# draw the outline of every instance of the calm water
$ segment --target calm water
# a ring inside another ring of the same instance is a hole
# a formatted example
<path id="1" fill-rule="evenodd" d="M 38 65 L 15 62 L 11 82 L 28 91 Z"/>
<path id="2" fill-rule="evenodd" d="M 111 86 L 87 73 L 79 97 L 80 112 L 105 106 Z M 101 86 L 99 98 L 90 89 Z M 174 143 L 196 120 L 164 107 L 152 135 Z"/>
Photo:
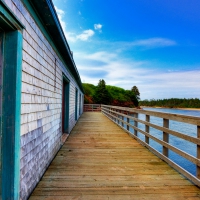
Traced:
<path id="1" fill-rule="evenodd" d="M 188 142 L 182 139 L 177 138 L 176 136 L 170 135 L 169 136 L 169 143 L 174 146 L 182 150 L 183 151 L 187 152 L 187 153 L 196 157 L 196 145 L 190 142 Z M 170 120 L 169 123 L 169 129 L 174 130 L 190 136 L 197 137 L 197 128 L 195 125 L 191 125 L 186 123 L 178 122 Z M 184 158 L 169 150 L 169 158 L 194 175 L 196 175 L 196 166 L 192 163 Z M 143 108 L 146 110 L 158 111 L 159 112 L 174 113 L 183 115 L 187 115 L 200 117 L 200 111 L 186 110 L 173 109 L 155 108 Z M 162 126 L 163 126 L 163 120 L 162 118 L 154 117 L 150 116 L 150 122 L 157 125 Z M 150 128 L 150 134 L 162 140 L 162 135 L 163 137 L 162 131 L 159 131 L 153 128 Z M 156 142 L 149 138 L 150 144 L 152 146 L 158 151 L 162 153 L 162 146 Z M 138 123 L 138 128 L 139 128 L 145 131 L 145 125 Z M 145 141 L 145 139 L 144 135 L 138 132 L 138 137 L 144 141 Z M 145 115 L 141 114 L 138 115 L 139 119 L 145 120 Z M 131 133 L 132 132 L 134 131 L 130 129 Z"/>

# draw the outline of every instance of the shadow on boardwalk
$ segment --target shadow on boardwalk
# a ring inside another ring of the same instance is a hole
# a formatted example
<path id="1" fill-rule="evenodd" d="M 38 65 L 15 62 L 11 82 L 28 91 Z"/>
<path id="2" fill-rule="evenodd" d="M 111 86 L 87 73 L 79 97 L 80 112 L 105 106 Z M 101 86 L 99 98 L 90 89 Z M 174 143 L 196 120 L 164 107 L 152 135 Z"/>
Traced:
<path id="1" fill-rule="evenodd" d="M 100 113 L 87 112 L 82 115 L 70 136 L 48 169 L 29 200 L 45 199 L 54 200 L 54 199 L 63 200 L 73 199 L 96 200 L 130 200 L 134 199 L 138 200 L 142 199 L 151 200 L 155 199 L 163 200 L 167 199 L 174 200 L 189 199 L 187 200 L 200 199 L 200 189 L 191 183 L 161 160 L 154 155 L 124 132 L 124 131 Z"/>

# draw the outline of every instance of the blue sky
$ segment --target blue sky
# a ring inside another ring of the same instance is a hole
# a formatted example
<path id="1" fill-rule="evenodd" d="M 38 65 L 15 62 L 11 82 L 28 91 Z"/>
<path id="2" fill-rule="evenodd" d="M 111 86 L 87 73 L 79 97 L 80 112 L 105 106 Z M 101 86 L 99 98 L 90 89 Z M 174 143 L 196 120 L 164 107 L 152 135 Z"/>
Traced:
<path id="1" fill-rule="evenodd" d="M 113 85 L 127 89 L 131 89 L 132 86 L 136 85 L 140 91 L 141 99 L 186 98 L 200 98 L 200 0 L 137 0 L 108 0 L 104 1 L 100 0 L 53 0 L 59 18 L 68 42 L 73 53 L 75 62 L 83 83 L 91 83 L 97 86 L 99 79 L 104 79 L 108 85 Z"/>

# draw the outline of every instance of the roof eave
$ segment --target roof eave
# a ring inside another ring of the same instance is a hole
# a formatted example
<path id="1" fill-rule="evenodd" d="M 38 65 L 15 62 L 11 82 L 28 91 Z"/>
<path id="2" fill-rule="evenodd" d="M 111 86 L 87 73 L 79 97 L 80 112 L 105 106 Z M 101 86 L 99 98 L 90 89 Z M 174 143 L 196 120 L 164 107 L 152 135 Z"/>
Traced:
<path id="1" fill-rule="evenodd" d="M 72 56 L 71 51 L 64 33 L 59 20 L 55 9 L 52 0 L 45 0 L 41 1 L 35 0 L 29 0 L 29 1 L 33 7 L 34 5 L 35 10 L 36 10 L 38 15 L 50 36 L 52 40 L 66 64 L 68 68 L 76 80 L 82 92 L 84 92 L 83 89 L 81 80 L 80 76 L 76 67 L 76 65 Z"/>

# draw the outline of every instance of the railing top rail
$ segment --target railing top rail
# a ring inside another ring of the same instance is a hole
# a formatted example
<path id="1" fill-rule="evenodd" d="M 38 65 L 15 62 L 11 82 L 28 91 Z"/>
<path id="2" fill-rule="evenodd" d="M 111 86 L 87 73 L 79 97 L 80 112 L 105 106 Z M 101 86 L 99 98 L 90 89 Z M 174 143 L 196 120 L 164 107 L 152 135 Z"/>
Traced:
<path id="1" fill-rule="evenodd" d="M 161 112 L 156 111 L 152 111 L 139 109 L 123 107 L 116 106 L 102 105 L 102 107 L 107 107 L 120 110 L 136 113 L 139 113 L 152 116 L 158 117 L 166 119 L 173 120 L 177 121 L 191 124 L 195 125 L 200 126 L 200 117 L 191 116 L 187 115 L 174 114 Z"/>
<path id="2" fill-rule="evenodd" d="M 84 104 L 83 108 L 84 110 L 84 112 L 101 112 L 101 104 Z"/>
<path id="3" fill-rule="evenodd" d="M 84 106 L 91 106 L 92 105 L 97 106 L 101 106 L 101 104 L 84 104 Z"/>

